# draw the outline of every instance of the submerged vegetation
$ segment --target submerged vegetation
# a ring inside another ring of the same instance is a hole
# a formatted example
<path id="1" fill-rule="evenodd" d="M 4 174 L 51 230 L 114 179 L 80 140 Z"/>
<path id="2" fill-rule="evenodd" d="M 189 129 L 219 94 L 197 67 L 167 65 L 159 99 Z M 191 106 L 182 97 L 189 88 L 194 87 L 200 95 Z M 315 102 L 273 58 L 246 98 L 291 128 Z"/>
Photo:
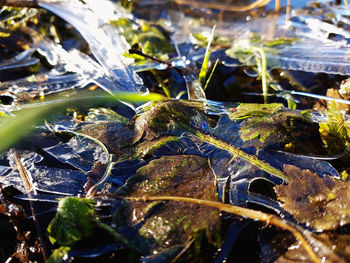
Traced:
<path id="1" fill-rule="evenodd" d="M 349 58 L 350 12 L 345 6 L 329 1 L 311 3 L 290 13 L 291 7 L 259 1 L 236 7 L 227 2 L 193 0 L 157 1 L 112 1 L 104 0 L 34 1 L 9 0 L 1 2 L 0 19 L 0 230 L 0 260 L 6 262 L 235 262 L 239 259 L 245 262 L 350 262 L 350 232 L 349 149 L 350 145 L 349 88 L 350 63 Z"/>

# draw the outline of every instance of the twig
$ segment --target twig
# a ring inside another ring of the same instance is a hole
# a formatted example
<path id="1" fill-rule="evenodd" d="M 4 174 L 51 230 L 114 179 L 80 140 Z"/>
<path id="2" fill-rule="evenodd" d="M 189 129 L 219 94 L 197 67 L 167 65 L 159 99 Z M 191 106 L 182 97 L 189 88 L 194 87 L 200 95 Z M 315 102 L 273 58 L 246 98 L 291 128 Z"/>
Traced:
<path id="1" fill-rule="evenodd" d="M 33 191 L 35 194 L 35 189 L 33 186 L 31 176 L 23 165 L 19 157 L 17 152 L 14 153 L 14 158 L 23 183 L 29 198 L 29 202 L 31 211 L 35 225 L 41 247 L 41 251 L 45 262 L 47 259 L 46 251 L 46 247 L 44 242 L 42 236 L 38 221 L 36 217 L 36 215 L 34 207 L 32 201 L 32 196 L 31 192 Z"/>
<path id="2" fill-rule="evenodd" d="M 275 0 L 275 11 L 278 12 L 280 11 L 280 0 Z"/>
<path id="3" fill-rule="evenodd" d="M 266 224 L 274 225 L 283 229 L 290 231 L 294 235 L 296 239 L 300 241 L 302 245 L 314 263 L 321 263 L 321 261 L 312 248 L 307 242 L 302 233 L 293 227 L 289 225 L 287 221 L 279 219 L 277 216 L 250 209 L 232 205 L 207 200 L 191 198 L 175 196 L 144 196 L 140 197 L 125 197 L 129 200 L 140 201 L 150 201 L 163 200 L 188 202 L 198 204 L 205 205 L 216 208 L 222 211 L 257 220 L 261 221 L 266 222 Z"/>
<path id="4" fill-rule="evenodd" d="M 147 58 L 156 62 L 167 65 L 168 68 L 171 68 L 172 67 L 171 63 L 157 58 L 144 53 L 140 50 L 134 48 L 130 48 L 132 49 L 129 49 L 129 53 L 132 54 L 136 54 L 145 58 Z"/>
<path id="5" fill-rule="evenodd" d="M 193 243 L 195 240 L 196 239 L 192 237 L 187 243 L 185 246 L 176 256 L 171 262 L 172 263 L 178 262 L 177 261 L 185 252 Z"/>
<path id="6" fill-rule="evenodd" d="M 237 12 L 242 12 L 252 10 L 252 9 L 264 6 L 270 2 L 272 0 L 258 0 L 246 6 L 237 6 L 212 2 L 201 2 L 193 0 L 173 0 L 177 3 L 180 4 L 189 5 L 195 7 L 204 7 L 212 9 L 216 9 L 228 11 Z"/>
<path id="7" fill-rule="evenodd" d="M 32 191 L 35 193 L 35 188 L 33 187 L 32 178 L 30 174 L 27 171 L 21 162 L 17 152 L 15 152 L 14 155 L 15 160 L 17 167 L 18 170 L 20 174 L 22 182 L 23 182 L 25 189 L 28 193 Z"/>
<path id="8" fill-rule="evenodd" d="M 38 5 L 38 1 L 36 0 L 0 0 L 0 6 L 5 6 L 22 7 L 39 7 Z"/>
<path id="9" fill-rule="evenodd" d="M 291 5 L 290 0 L 287 0 L 286 15 L 286 23 L 288 23 L 290 19 L 291 7 Z"/>

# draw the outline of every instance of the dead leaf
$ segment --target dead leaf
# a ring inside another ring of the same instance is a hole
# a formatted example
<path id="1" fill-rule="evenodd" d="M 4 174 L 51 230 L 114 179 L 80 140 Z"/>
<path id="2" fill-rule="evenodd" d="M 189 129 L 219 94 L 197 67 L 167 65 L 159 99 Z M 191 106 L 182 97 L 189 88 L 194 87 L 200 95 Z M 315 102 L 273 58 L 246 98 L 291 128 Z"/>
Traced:
<path id="1" fill-rule="evenodd" d="M 136 142 L 141 139 L 142 135 L 146 140 L 152 140 L 157 137 L 166 132 L 178 130 L 182 126 L 178 124 L 184 124 L 188 126 L 194 125 L 199 123 L 205 119 L 204 112 L 203 104 L 199 102 L 190 101 L 170 100 L 172 101 L 167 101 L 155 103 L 143 113 L 135 119 L 135 127 L 137 134 L 134 141 Z"/>
<path id="2" fill-rule="evenodd" d="M 304 126 L 309 127 L 312 122 L 308 112 L 297 111 L 285 108 L 281 104 L 273 103 L 271 104 L 241 104 L 236 111 L 230 114 L 230 119 L 244 119 L 248 118 L 242 125 L 239 132 L 242 140 L 245 141 L 257 139 L 262 143 L 266 141 L 273 143 L 289 142 L 296 137 L 296 133 Z"/>
<path id="3" fill-rule="evenodd" d="M 160 252 L 165 249 L 180 245 L 185 245 L 191 238 L 195 238 L 200 232 L 204 231 L 209 241 L 217 245 L 221 242 L 218 233 L 220 226 L 220 211 L 216 209 L 205 206 L 183 202 L 169 202 L 163 203 L 158 201 L 146 203 L 128 200 L 123 203 L 122 208 L 116 210 L 114 214 L 117 221 L 116 224 L 121 225 L 119 220 L 123 217 L 127 225 L 132 226 L 142 224 L 138 231 L 138 235 L 142 237 L 143 242 L 148 244 L 147 247 L 153 251 Z M 157 195 L 162 195 L 181 196 L 218 201 L 218 197 L 216 187 L 216 177 L 206 158 L 192 155 L 179 155 L 175 156 L 164 156 L 151 162 L 138 170 L 136 175 L 132 176 L 127 182 L 123 190 L 132 196 Z"/>
<path id="4" fill-rule="evenodd" d="M 327 175 L 321 178 L 315 173 L 313 173 L 308 170 L 303 170 L 291 165 L 285 165 L 284 171 L 290 180 L 288 185 L 279 185 L 274 188 L 276 192 L 279 201 L 283 202 L 282 207 L 294 216 L 296 220 L 307 224 L 318 230 L 332 230 L 344 225 L 350 223 L 350 183 L 335 179 Z"/>
<path id="5" fill-rule="evenodd" d="M 115 154 L 117 156 L 121 155 L 124 151 L 122 149 L 131 145 L 133 141 L 135 136 L 135 132 L 132 126 L 121 122 L 116 122 L 105 121 L 83 126 L 82 133 L 86 134 L 95 138 L 102 142 L 106 146 L 110 152 Z"/>
<path id="6" fill-rule="evenodd" d="M 324 250 L 325 254 L 326 262 L 338 263 L 343 262 L 350 262 L 350 237 L 347 235 L 331 233 L 322 233 L 314 236 L 317 241 L 322 242 L 324 246 L 318 248 Z M 311 261 L 307 253 L 303 247 L 298 243 L 293 243 L 289 248 L 287 252 L 276 260 L 277 263 L 294 263 L 303 262 L 303 263 Z"/>

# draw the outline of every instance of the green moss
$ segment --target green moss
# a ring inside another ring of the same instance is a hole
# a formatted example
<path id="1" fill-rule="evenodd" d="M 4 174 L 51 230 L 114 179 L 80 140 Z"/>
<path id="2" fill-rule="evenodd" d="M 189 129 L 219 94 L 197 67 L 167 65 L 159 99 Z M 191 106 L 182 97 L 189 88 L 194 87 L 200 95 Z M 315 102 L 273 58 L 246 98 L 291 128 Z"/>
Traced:
<path id="1" fill-rule="evenodd" d="M 337 104 L 333 101 L 329 109 L 326 113 L 327 118 L 324 123 L 319 123 L 319 129 L 321 137 L 325 147 L 330 154 L 337 154 L 341 152 L 346 148 L 349 148 L 350 144 L 350 130 L 349 121 L 345 121 L 345 117 L 338 109 Z"/>
<path id="2" fill-rule="evenodd" d="M 120 18 L 118 19 L 109 21 L 110 24 L 116 27 L 131 27 L 132 24 L 131 23 L 129 19 L 125 18 Z"/>

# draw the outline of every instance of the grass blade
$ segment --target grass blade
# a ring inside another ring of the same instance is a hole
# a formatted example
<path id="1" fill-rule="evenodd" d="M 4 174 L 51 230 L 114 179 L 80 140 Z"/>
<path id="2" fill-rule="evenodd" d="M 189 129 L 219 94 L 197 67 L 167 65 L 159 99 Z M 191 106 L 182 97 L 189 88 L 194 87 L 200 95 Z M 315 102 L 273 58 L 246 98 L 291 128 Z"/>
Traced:
<path id="1" fill-rule="evenodd" d="M 215 71 L 219 61 L 219 59 L 217 59 L 208 78 L 203 89 L 205 91 L 208 86 L 210 81 L 212 78 L 213 74 Z"/>
<path id="2" fill-rule="evenodd" d="M 0 125 L 0 153 L 10 147 L 16 142 L 28 135 L 34 128 L 37 124 L 43 123 L 45 119 L 52 117 L 63 111 L 69 106 L 80 105 L 89 103 L 96 105 L 103 102 L 119 100 L 126 102 L 139 102 L 156 101 L 164 99 L 162 95 L 153 93 L 145 94 L 139 93 L 120 92 L 112 94 L 114 96 L 108 95 L 97 96 L 85 95 L 89 93 L 80 93 L 77 98 L 67 99 L 60 99 L 47 103 L 39 104 L 35 104 L 29 107 L 26 105 L 25 109 L 16 112 L 14 117 L 4 117 Z"/>
<path id="3" fill-rule="evenodd" d="M 210 37 L 209 37 L 207 46 L 205 55 L 203 61 L 203 62 L 199 75 L 199 80 L 203 88 L 205 85 L 206 73 L 207 71 L 208 63 L 210 55 L 210 49 L 211 43 L 213 39 L 215 28 L 217 26 L 214 26 L 211 32 Z"/>

